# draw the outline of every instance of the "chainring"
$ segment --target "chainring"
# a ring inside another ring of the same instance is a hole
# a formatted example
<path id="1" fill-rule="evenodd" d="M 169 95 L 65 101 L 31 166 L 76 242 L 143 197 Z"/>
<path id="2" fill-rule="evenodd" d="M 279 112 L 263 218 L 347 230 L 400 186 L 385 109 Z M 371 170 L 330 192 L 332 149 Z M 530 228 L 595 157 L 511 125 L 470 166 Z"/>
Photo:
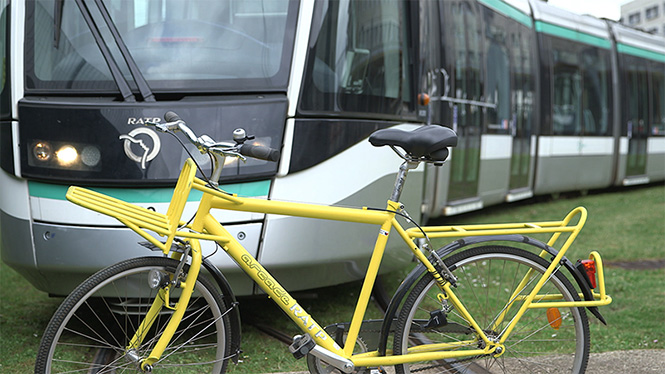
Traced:
<path id="1" fill-rule="evenodd" d="M 307 358 L 307 364 L 310 374 L 344 374 L 342 371 L 320 359 L 308 353 Z M 365 353 L 369 351 L 367 345 L 362 338 L 359 336 L 357 337 L 354 353 Z M 369 372 L 367 367 L 358 368 L 352 372 L 354 374 L 365 374 Z"/>

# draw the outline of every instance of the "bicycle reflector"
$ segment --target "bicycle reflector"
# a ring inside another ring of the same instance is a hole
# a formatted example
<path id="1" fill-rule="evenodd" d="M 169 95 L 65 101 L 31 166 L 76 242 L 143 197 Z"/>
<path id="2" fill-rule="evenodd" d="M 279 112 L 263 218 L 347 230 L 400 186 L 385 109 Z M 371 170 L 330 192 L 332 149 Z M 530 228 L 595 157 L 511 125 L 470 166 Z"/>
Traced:
<path id="1" fill-rule="evenodd" d="M 548 308 L 546 312 L 547 318 L 550 325 L 553 329 L 558 330 L 562 324 L 562 319 L 561 314 L 558 308 Z"/>
<path id="2" fill-rule="evenodd" d="M 579 271 L 586 275 L 589 282 L 590 287 L 595 290 L 596 286 L 596 265 L 595 260 L 589 259 L 587 260 L 578 260 L 576 266 Z"/>

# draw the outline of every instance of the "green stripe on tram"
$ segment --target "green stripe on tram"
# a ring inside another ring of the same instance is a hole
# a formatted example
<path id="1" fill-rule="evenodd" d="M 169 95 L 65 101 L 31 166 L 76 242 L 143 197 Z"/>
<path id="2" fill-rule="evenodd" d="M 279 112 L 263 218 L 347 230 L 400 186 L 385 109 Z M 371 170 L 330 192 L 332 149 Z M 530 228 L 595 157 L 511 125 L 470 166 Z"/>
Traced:
<path id="1" fill-rule="evenodd" d="M 611 41 L 607 39 L 571 29 L 541 21 L 536 21 L 536 30 L 550 35 L 576 41 L 606 49 L 611 49 Z"/>
<path id="2" fill-rule="evenodd" d="M 636 47 L 628 45 L 622 43 L 618 43 L 617 48 L 618 52 L 644 58 L 653 60 L 661 62 L 665 62 L 665 54 Z"/>
<path id="3" fill-rule="evenodd" d="M 479 0 L 480 3 L 493 9 L 504 14 L 509 17 L 525 25 L 530 28 L 532 28 L 532 20 L 530 15 L 526 14 L 510 5 L 502 1 L 498 0 Z"/>
<path id="4" fill-rule="evenodd" d="M 170 202 L 173 192 L 173 188 L 120 188 L 92 187 L 93 190 L 130 203 L 166 203 Z M 259 181 L 243 183 L 226 184 L 219 186 L 225 191 L 247 197 L 267 196 L 269 192 L 271 182 L 268 179 L 264 181 Z M 41 182 L 30 181 L 28 182 L 30 196 L 60 200 L 66 200 L 65 196 L 68 186 L 45 183 Z M 199 201 L 203 193 L 197 190 L 192 190 L 187 200 L 190 201 Z"/>

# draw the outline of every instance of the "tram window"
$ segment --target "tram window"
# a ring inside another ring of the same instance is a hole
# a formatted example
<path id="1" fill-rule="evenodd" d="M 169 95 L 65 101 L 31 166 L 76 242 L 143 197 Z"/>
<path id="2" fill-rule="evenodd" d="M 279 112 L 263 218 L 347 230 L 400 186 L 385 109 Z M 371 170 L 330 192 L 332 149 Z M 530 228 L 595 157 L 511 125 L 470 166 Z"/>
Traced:
<path id="1" fill-rule="evenodd" d="M 442 64 L 450 75 L 443 82 L 449 85 L 442 90 L 448 93 L 441 101 L 448 101 L 447 105 L 442 106 L 442 123 L 451 123 L 461 137 L 477 137 L 482 131 L 482 125 L 484 112 L 482 107 L 477 104 L 483 100 L 484 90 L 485 51 L 483 47 L 482 20 L 475 4 L 469 1 L 459 2 L 442 2 L 442 24 L 441 49 L 443 53 L 443 59 Z"/>
<path id="2" fill-rule="evenodd" d="M 486 63 L 487 74 L 485 88 L 485 95 L 487 103 L 491 105 L 487 110 L 487 133 L 504 133 L 509 131 L 513 117 L 511 107 L 511 81 L 514 77 L 511 71 L 515 68 L 511 64 L 510 48 L 508 44 L 514 36 L 511 32 L 510 24 L 507 19 L 486 8 L 484 12 L 485 29 Z"/>
<path id="3" fill-rule="evenodd" d="M 551 38 L 552 52 L 552 130 L 554 135 L 575 135 L 598 136 L 610 135 L 611 130 L 611 83 L 610 53 L 606 50 L 583 44 L 557 38 Z"/>
<path id="4" fill-rule="evenodd" d="M 420 92 L 428 92 L 432 97 L 443 96 L 445 89 L 438 82 L 442 74 L 438 70 L 441 66 L 441 60 L 440 41 L 438 37 L 432 37 L 438 35 L 440 31 L 439 4 L 432 1 L 426 1 L 421 4 L 420 9 L 420 35 L 425 35 L 430 37 L 420 37 L 420 44 L 418 49 L 423 67 L 424 74 L 421 75 Z M 441 123 L 440 105 L 432 105 L 427 106 L 430 113 L 430 119 L 438 123 Z"/>
<path id="5" fill-rule="evenodd" d="M 647 61 L 633 56 L 622 55 L 624 72 L 623 81 L 624 87 L 622 91 L 623 95 L 624 110 L 623 131 L 632 135 L 645 133 L 646 120 L 648 120 L 649 92 L 648 78 Z"/>
<path id="6" fill-rule="evenodd" d="M 532 49 L 534 43 L 532 30 L 519 24 L 515 24 L 519 28 L 519 32 L 515 33 L 515 43 L 512 66 L 515 82 L 513 92 L 514 101 L 513 106 L 516 113 L 515 117 L 518 122 L 516 125 L 517 135 L 522 136 L 519 132 L 524 132 L 531 133 L 533 124 L 533 114 L 535 95 L 535 62 L 533 59 Z"/>
<path id="7" fill-rule="evenodd" d="M 650 135 L 655 136 L 665 136 L 665 64 L 656 62 L 652 62 L 651 77 L 652 88 L 651 91 L 652 94 L 651 99 L 651 130 Z"/>
<path id="8" fill-rule="evenodd" d="M 458 113 L 458 126 L 467 126 L 468 131 L 480 132 L 482 113 L 481 109 L 474 102 L 481 101 L 483 94 L 483 80 L 484 56 L 481 27 L 482 20 L 478 16 L 476 8 L 469 2 L 452 3 L 446 21 L 452 29 L 452 38 L 448 39 L 443 48 L 451 48 L 451 54 L 445 57 L 451 56 L 454 60 L 454 98 L 461 104 Z"/>
<path id="9" fill-rule="evenodd" d="M 485 7 L 483 13 L 485 45 L 485 64 L 486 70 L 484 90 L 484 100 L 487 104 L 486 108 L 485 129 L 486 133 L 516 133 L 531 130 L 531 122 L 530 111 L 534 94 L 533 79 L 534 73 L 531 49 L 533 44 L 532 30 L 518 22 L 493 11 Z"/>
<path id="10" fill-rule="evenodd" d="M 63 1 L 61 8 L 60 30 L 55 30 L 55 15 L 54 2 L 38 1 L 31 4 L 34 8 L 33 19 L 33 31 L 34 38 L 28 38 L 34 51 L 26 51 L 26 56 L 33 56 L 32 60 L 28 58 L 26 62 L 28 69 L 32 68 L 32 74 L 26 75 L 26 85 L 27 89 L 39 87 L 41 81 L 48 86 L 46 82 L 63 81 L 71 81 L 71 87 L 75 87 L 79 84 L 85 86 L 85 81 L 98 81 L 103 88 L 111 89 L 115 87 L 109 70 L 100 51 L 96 48 L 94 39 L 89 31 L 81 14 L 74 1 Z"/>
<path id="11" fill-rule="evenodd" d="M 10 37 L 8 17 L 9 19 L 9 4 L 8 0 L 0 0 L 0 30 L 2 30 L 0 38 L 0 120 L 9 120 L 11 117 L 10 107 L 11 109 L 10 98 L 10 79 L 9 60 L 8 56 Z"/>
<path id="12" fill-rule="evenodd" d="M 583 111 L 582 114 L 584 130 L 584 135 L 608 135 L 610 130 L 610 104 L 611 82 L 610 58 L 609 51 L 589 47 L 584 49 L 581 55 L 581 61 L 583 76 L 582 107 Z"/>
<path id="13" fill-rule="evenodd" d="M 579 72 L 577 57 L 576 53 L 572 51 L 558 50 L 554 50 L 553 81 L 552 113 L 553 131 L 554 135 L 570 135 L 581 134 L 581 121 L 580 100 L 582 87 L 581 76 Z"/>
<path id="14" fill-rule="evenodd" d="M 297 5 L 295 1 L 266 1 L 166 0 L 158 1 L 136 0 L 103 0 L 104 4 L 138 68 L 154 91 L 205 91 L 265 89 L 284 89 L 287 84 L 294 36 Z M 41 90 L 117 90 L 108 66 L 91 31 L 75 1 L 36 0 L 27 3 L 26 44 L 26 88 Z M 113 38 L 99 8 L 91 3 L 87 6 L 92 19 L 129 85 L 135 85 L 126 63 Z"/>
<path id="15" fill-rule="evenodd" d="M 320 4 L 323 19 L 319 30 L 314 30 L 309 52 L 300 107 L 304 110 L 316 111 L 349 112 L 367 112 L 397 115 L 408 113 L 411 109 L 411 90 L 410 51 L 405 3 L 389 1 L 357 1 L 339 0 Z"/>
<path id="16" fill-rule="evenodd" d="M 444 65 L 451 74 L 450 101 L 449 105 L 444 105 L 444 123 L 451 123 L 460 138 L 451 167 L 448 197 L 449 201 L 458 200 L 477 196 L 480 168 L 480 154 L 484 112 L 482 106 L 477 104 L 483 100 L 484 90 L 483 85 L 485 63 L 486 59 L 484 55 L 482 26 L 483 20 L 479 11 L 480 7 L 472 1 L 447 2 L 443 1 L 442 48 L 444 52 Z"/>

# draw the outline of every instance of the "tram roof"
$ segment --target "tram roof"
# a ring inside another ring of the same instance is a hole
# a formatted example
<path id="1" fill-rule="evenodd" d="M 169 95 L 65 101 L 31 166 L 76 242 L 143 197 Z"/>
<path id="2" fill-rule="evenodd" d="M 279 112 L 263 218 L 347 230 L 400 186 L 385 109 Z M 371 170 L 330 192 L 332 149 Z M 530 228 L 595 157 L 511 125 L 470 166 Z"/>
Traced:
<path id="1" fill-rule="evenodd" d="M 480 3 L 522 23 L 531 28 L 533 26 L 531 18 L 531 10 L 529 4 L 529 0 L 479 0 Z"/>
<path id="2" fill-rule="evenodd" d="M 587 15 L 580 15 L 552 6 L 540 1 L 532 1 L 531 4 L 535 21 L 537 30 L 551 35 L 568 39 L 574 40 L 604 48 L 611 49 L 611 43 L 607 26 L 606 21 Z"/>
<path id="3" fill-rule="evenodd" d="M 617 23 L 612 23 L 611 26 L 617 42 L 617 48 L 619 52 L 625 53 L 654 60 L 662 62 L 665 62 L 665 37 L 648 33 Z"/>

